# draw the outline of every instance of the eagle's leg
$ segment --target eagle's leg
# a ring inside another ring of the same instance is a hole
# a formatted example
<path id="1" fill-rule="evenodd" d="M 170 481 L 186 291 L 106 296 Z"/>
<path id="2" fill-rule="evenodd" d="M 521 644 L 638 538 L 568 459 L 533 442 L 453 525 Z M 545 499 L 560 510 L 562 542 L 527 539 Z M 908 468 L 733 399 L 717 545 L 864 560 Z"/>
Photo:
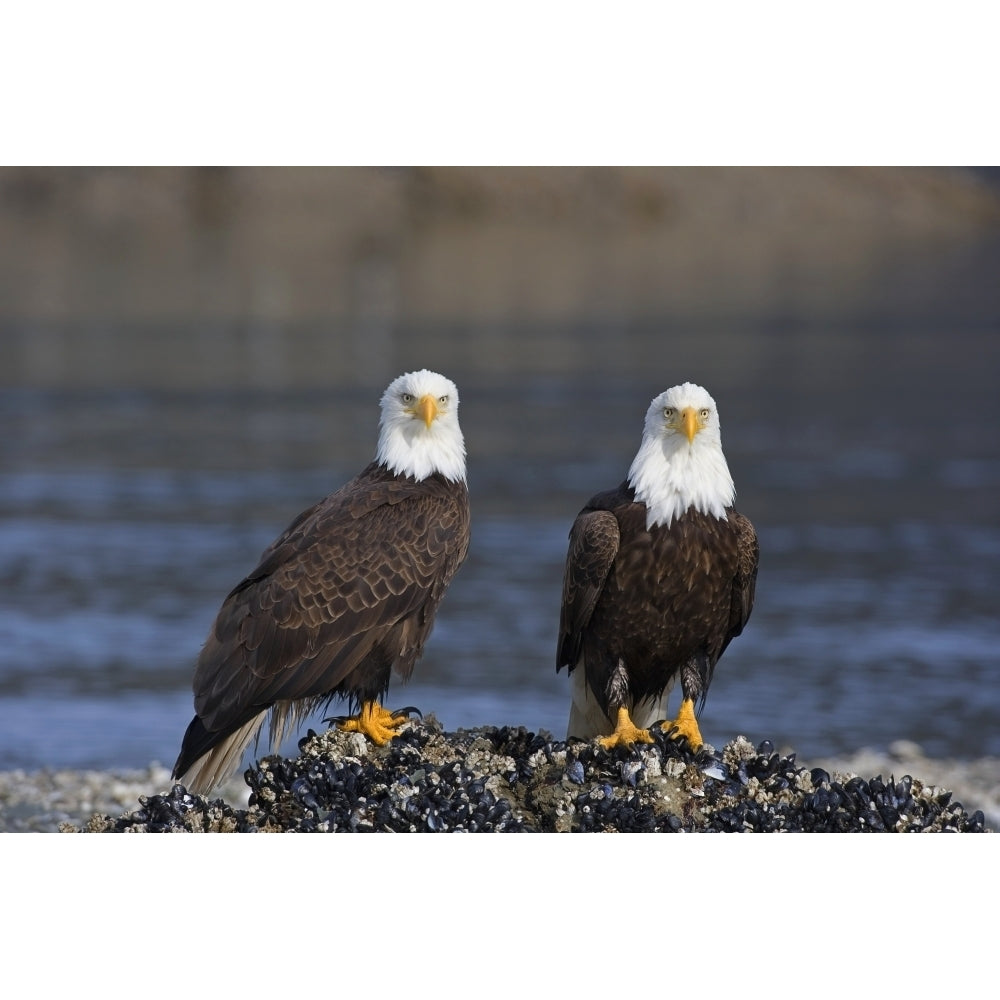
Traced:
<path id="1" fill-rule="evenodd" d="M 614 733 L 609 736 L 599 738 L 598 743 L 606 749 L 611 749 L 617 746 L 630 746 L 636 742 L 649 743 L 654 742 L 648 730 L 636 727 L 633 723 L 626 707 L 622 706 L 618 710 L 616 727 Z"/>
<path id="2" fill-rule="evenodd" d="M 349 717 L 338 723 L 338 729 L 347 732 L 359 732 L 366 736 L 379 746 L 384 745 L 395 735 L 394 730 L 409 720 L 406 710 L 395 712 L 387 710 L 376 701 L 366 701 L 361 704 L 358 715 Z"/>
<path id="3" fill-rule="evenodd" d="M 660 724 L 664 730 L 672 730 L 674 735 L 678 735 L 685 738 L 693 750 L 697 751 L 703 745 L 703 741 L 694 711 L 694 701 L 690 698 L 684 698 L 679 708 L 676 719 Z"/>

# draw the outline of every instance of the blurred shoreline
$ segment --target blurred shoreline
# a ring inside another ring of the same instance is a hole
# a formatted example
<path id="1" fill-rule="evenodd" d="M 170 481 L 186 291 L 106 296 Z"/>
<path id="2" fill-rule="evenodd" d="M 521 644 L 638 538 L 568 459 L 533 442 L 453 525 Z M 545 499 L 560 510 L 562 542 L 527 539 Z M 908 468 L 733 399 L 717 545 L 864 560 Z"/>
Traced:
<path id="1" fill-rule="evenodd" d="M 834 318 L 872 295 L 872 277 L 883 274 L 889 260 L 931 255 L 940 267 L 942 252 L 1000 234 L 1000 188 L 990 173 L 961 168 L 869 167 L 325 168 L 5 168 L 0 169 L 0 324 L 116 324 L 159 331 L 190 323 L 358 325 L 372 335 L 401 321 L 411 324 L 632 322 L 651 317 L 736 319 L 765 314 L 819 314 Z M 889 282 L 878 289 L 883 309 L 914 309 L 928 288 Z"/>

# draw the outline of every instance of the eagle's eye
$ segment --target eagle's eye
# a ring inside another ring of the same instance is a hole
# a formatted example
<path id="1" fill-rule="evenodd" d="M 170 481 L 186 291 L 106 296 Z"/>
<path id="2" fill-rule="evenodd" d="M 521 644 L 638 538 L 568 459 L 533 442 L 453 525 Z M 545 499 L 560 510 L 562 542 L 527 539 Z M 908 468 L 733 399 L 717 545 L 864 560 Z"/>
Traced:
<path id="1" fill-rule="evenodd" d="M 438 402 L 442 404 L 442 405 L 447 404 L 448 400 L 448 395 L 443 395 L 438 398 Z"/>
<path id="2" fill-rule="evenodd" d="M 708 419 L 710 412 L 709 408 L 704 408 L 700 410 L 700 415 L 701 419 L 706 420 Z"/>
<path id="3" fill-rule="evenodd" d="M 663 414 L 668 420 L 673 418 L 676 414 L 676 409 L 670 406 L 664 407 Z"/>
<path id="4" fill-rule="evenodd" d="M 414 396 L 412 394 L 403 392 L 401 396 L 402 402 L 407 405 L 412 404 L 414 400 Z"/>

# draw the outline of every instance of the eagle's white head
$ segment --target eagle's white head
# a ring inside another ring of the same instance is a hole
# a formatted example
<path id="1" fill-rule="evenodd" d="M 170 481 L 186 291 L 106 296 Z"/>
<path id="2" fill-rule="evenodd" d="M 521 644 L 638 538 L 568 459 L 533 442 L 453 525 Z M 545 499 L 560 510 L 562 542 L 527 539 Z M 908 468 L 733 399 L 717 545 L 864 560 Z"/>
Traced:
<path id="1" fill-rule="evenodd" d="M 724 519 L 725 511 L 735 500 L 735 487 L 722 451 L 719 415 L 715 402 L 705 389 L 691 382 L 671 387 L 653 399 L 646 414 L 642 442 L 628 473 L 628 481 L 635 491 L 636 499 L 647 505 L 647 529 L 657 525 L 667 526 L 692 506 L 698 511 Z"/>
<path id="2" fill-rule="evenodd" d="M 458 420 L 459 394 L 454 383 L 440 374 L 424 369 L 401 375 L 390 384 L 381 398 L 381 415 L 376 459 L 394 473 L 413 477 L 418 481 L 438 472 L 451 481 L 466 481 L 465 446 Z"/>

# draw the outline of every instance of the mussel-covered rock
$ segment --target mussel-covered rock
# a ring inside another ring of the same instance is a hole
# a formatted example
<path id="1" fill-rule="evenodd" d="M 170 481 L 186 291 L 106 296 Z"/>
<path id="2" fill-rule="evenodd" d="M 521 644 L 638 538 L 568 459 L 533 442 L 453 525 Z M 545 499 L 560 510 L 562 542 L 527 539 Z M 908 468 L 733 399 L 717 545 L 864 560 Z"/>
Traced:
<path id="1" fill-rule="evenodd" d="M 863 778 L 797 765 L 794 754 L 780 755 L 769 740 L 755 746 L 738 736 L 717 753 L 707 744 L 694 753 L 684 741 L 654 729 L 652 743 L 608 750 L 595 743 L 557 741 L 519 726 L 445 732 L 431 716 L 409 722 L 386 747 L 374 747 L 358 736 L 333 729 L 302 737 L 298 758 L 264 757 L 244 775 L 251 792 L 246 809 L 235 809 L 219 799 L 209 802 L 176 784 L 165 794 L 140 797 L 139 808 L 116 819 L 96 815 L 84 829 L 89 832 L 254 831 L 336 832 L 685 832 L 708 831 L 898 832 L 925 831 L 984 832 L 983 813 L 968 814 L 945 790 L 922 783 L 917 776 Z"/>

